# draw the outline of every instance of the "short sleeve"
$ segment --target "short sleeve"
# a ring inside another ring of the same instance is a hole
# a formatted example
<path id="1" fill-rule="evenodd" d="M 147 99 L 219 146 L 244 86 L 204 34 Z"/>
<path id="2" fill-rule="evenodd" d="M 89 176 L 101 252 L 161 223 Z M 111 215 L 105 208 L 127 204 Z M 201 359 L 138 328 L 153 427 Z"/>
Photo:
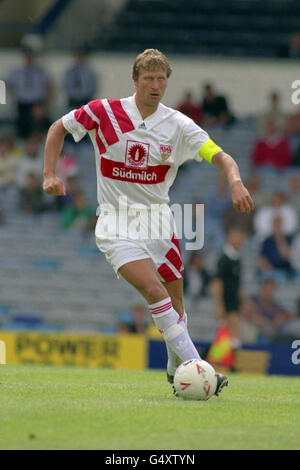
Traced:
<path id="1" fill-rule="evenodd" d="M 213 155 L 222 149 L 215 144 L 210 138 L 206 131 L 205 131 L 191 120 L 184 126 L 183 130 L 182 141 L 182 145 L 181 164 L 188 160 L 193 159 L 200 162 L 204 159 L 211 162 Z"/>
<path id="2" fill-rule="evenodd" d="M 194 159 L 200 162 L 202 161 L 202 157 L 198 153 L 203 144 L 209 139 L 208 134 L 191 120 L 183 127 L 182 132 L 182 142 L 180 160 L 180 165 L 187 161 Z"/>
<path id="3" fill-rule="evenodd" d="M 79 142 L 86 134 L 89 129 L 86 127 L 80 122 L 79 121 L 80 117 L 80 113 L 83 108 L 78 109 L 80 110 L 73 110 L 71 111 L 67 114 L 62 117 L 62 122 L 64 127 L 68 132 L 72 134 L 73 137 L 75 142 Z"/>

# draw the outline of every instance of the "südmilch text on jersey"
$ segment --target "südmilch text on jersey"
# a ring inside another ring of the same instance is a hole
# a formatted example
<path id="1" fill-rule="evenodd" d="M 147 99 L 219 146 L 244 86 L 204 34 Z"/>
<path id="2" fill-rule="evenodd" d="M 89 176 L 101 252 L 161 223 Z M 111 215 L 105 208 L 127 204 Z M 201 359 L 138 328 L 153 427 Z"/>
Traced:
<path id="1" fill-rule="evenodd" d="M 175 179 L 179 167 L 188 160 L 194 159 L 199 162 L 203 160 L 200 150 L 211 142 L 207 133 L 186 116 L 179 112 L 160 103 L 156 111 L 146 119 L 142 119 L 133 96 L 127 98 L 111 100 L 105 99 L 100 99 L 92 101 L 77 110 L 71 111 L 62 118 L 63 125 L 73 136 L 74 140 L 78 142 L 88 133 L 93 144 L 96 162 L 97 186 L 97 195 L 100 208 L 104 204 L 112 204 L 117 210 L 119 198 L 126 194 L 129 205 L 138 203 L 142 204 L 150 209 L 151 204 L 169 204 L 168 192 Z"/>

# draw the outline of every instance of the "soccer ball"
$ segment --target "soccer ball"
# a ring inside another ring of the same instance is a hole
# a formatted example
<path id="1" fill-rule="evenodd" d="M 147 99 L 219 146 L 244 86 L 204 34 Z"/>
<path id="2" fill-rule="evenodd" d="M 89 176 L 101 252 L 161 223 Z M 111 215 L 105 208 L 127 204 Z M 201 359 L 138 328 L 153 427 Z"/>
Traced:
<path id="1" fill-rule="evenodd" d="M 217 385 L 217 375 L 213 367 L 207 361 L 196 359 L 192 359 L 184 362 L 176 369 L 174 380 L 174 388 L 177 396 L 179 396 L 186 400 L 208 400 L 215 393 Z"/>

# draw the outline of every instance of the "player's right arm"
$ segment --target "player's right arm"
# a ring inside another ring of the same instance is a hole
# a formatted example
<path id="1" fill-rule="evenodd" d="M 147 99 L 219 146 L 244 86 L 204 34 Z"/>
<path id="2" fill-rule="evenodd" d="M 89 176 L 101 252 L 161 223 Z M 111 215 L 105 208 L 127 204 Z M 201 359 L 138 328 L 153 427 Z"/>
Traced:
<path id="1" fill-rule="evenodd" d="M 64 142 L 65 136 L 68 132 L 63 125 L 61 118 L 53 123 L 50 127 L 48 131 L 45 147 L 44 159 L 43 182 L 43 190 L 48 194 L 57 196 L 66 194 L 66 189 L 64 183 L 57 177 L 56 172 L 56 168 L 59 157 L 61 153 Z"/>

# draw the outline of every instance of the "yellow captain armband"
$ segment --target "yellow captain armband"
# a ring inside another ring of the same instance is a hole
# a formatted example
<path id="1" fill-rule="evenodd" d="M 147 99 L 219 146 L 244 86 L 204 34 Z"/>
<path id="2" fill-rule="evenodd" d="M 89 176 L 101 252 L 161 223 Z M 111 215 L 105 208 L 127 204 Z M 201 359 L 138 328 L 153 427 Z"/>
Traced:
<path id="1" fill-rule="evenodd" d="M 206 160 L 210 163 L 212 163 L 212 157 L 218 152 L 223 150 L 218 146 L 210 139 L 208 139 L 202 146 L 199 151 L 198 153 L 200 157 Z"/>

